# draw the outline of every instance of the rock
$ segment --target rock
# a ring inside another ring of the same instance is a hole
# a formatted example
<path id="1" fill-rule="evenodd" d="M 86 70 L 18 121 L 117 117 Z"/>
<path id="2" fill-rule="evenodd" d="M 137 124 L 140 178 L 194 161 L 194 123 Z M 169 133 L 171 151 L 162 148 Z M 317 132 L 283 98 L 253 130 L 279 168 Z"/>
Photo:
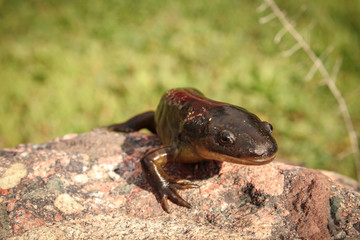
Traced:
<path id="1" fill-rule="evenodd" d="M 188 179 L 199 185 L 201 188 L 184 190 L 179 193 L 192 205 L 191 210 L 171 203 L 171 214 L 164 212 L 143 176 L 140 166 L 139 160 L 144 153 L 155 146 L 161 145 L 159 139 L 154 135 L 138 133 L 122 134 L 95 130 L 89 133 L 67 135 L 44 144 L 23 144 L 11 149 L 0 150 L 0 239 L 119 239 L 123 238 L 146 239 L 167 239 L 171 238 L 194 239 L 360 239 L 360 202 L 359 185 L 338 175 L 275 162 L 261 166 L 248 166 L 210 161 L 194 165 L 170 164 L 166 168 L 170 175 Z"/>

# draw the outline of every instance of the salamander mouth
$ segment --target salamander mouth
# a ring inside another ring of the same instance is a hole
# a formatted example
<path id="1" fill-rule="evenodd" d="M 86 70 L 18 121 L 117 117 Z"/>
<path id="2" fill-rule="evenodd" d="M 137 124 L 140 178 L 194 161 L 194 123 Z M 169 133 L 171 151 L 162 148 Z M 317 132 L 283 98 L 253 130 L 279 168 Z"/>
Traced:
<path id="1" fill-rule="evenodd" d="M 250 160 L 252 159 L 249 160 L 252 162 L 252 165 L 259 165 L 266 164 L 274 160 L 276 156 L 276 154 L 274 154 L 265 158 L 254 159 Z"/>
<path id="2" fill-rule="evenodd" d="M 269 156 L 259 157 L 250 157 L 240 158 L 227 155 L 216 152 L 202 151 L 200 150 L 202 149 L 197 149 L 198 154 L 204 159 L 221 161 L 226 162 L 230 162 L 239 164 L 250 165 L 263 165 L 269 163 L 275 159 L 276 155 L 275 153 Z"/>

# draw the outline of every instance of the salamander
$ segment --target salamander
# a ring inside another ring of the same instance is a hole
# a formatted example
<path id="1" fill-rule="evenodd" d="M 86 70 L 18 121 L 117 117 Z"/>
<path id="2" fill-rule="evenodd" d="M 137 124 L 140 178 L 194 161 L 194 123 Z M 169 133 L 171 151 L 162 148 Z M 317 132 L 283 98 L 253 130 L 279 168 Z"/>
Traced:
<path id="1" fill-rule="evenodd" d="M 190 181 L 183 179 L 176 180 L 168 176 L 162 168 L 168 162 L 195 163 L 205 160 L 213 160 L 250 165 L 261 165 L 271 162 L 275 157 L 277 150 L 277 144 L 272 135 L 273 128 L 271 124 L 261 120 L 254 114 L 241 107 L 209 99 L 196 89 L 188 88 L 168 90 L 161 99 L 156 110 L 139 114 L 123 123 L 108 126 L 107 130 L 119 132 L 131 132 L 146 128 L 159 136 L 162 146 L 149 151 L 140 160 L 143 172 L 147 181 L 158 196 L 163 209 L 169 213 L 168 199 L 181 206 L 189 208 L 192 206 L 178 194 L 177 190 L 200 187 Z"/>

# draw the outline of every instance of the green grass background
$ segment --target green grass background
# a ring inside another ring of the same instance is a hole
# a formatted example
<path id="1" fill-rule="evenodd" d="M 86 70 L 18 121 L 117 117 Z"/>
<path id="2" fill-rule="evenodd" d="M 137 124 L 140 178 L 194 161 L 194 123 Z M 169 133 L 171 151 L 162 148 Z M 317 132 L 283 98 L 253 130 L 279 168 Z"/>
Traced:
<path id="1" fill-rule="evenodd" d="M 195 87 L 211 98 L 243 106 L 273 124 L 275 136 L 279 145 L 279 159 L 304 165 L 308 167 L 333 170 L 352 177 L 356 176 L 354 157 L 350 154 L 345 154 L 350 148 L 348 134 L 334 98 L 317 73 L 311 81 L 304 80 L 312 64 L 301 50 L 289 57 L 283 57 L 282 52 L 292 47 L 296 43 L 287 33 L 279 44 L 274 43 L 273 38 L 282 27 L 277 19 L 261 25 L 259 19 L 271 13 L 269 9 L 262 13 L 256 12 L 262 1 L 221 0 L 209 1 L 168 1 L 150 0 L 144 1 L 122 0 L 62 0 L 0 0 L 0 148 L 11 147 L 24 142 L 40 143 L 71 132 L 81 133 L 89 131 L 95 127 L 123 121 L 135 114 L 155 108 L 161 95 L 168 89 L 176 87 Z M 331 47 L 331 53 L 323 60 L 330 73 L 338 58 L 343 60 L 337 79 L 337 84 L 347 102 L 358 136 L 360 129 L 359 95 L 360 91 L 360 1 L 317 0 L 289 1 L 276 1 L 319 56 Z"/>

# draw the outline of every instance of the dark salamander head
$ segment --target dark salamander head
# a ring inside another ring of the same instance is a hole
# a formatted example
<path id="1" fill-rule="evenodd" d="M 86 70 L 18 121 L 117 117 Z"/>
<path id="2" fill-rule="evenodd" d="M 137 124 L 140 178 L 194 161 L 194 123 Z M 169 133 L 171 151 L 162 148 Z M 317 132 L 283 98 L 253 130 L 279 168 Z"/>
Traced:
<path id="1" fill-rule="evenodd" d="M 255 115 L 242 108 L 230 105 L 213 108 L 209 110 L 206 115 L 206 130 L 204 135 L 198 137 L 197 141 L 193 145 L 196 151 L 202 158 L 251 165 L 258 165 L 265 164 L 273 160 L 277 151 L 277 146 L 276 142 L 272 136 L 272 127 L 269 123 L 262 121 Z"/>

